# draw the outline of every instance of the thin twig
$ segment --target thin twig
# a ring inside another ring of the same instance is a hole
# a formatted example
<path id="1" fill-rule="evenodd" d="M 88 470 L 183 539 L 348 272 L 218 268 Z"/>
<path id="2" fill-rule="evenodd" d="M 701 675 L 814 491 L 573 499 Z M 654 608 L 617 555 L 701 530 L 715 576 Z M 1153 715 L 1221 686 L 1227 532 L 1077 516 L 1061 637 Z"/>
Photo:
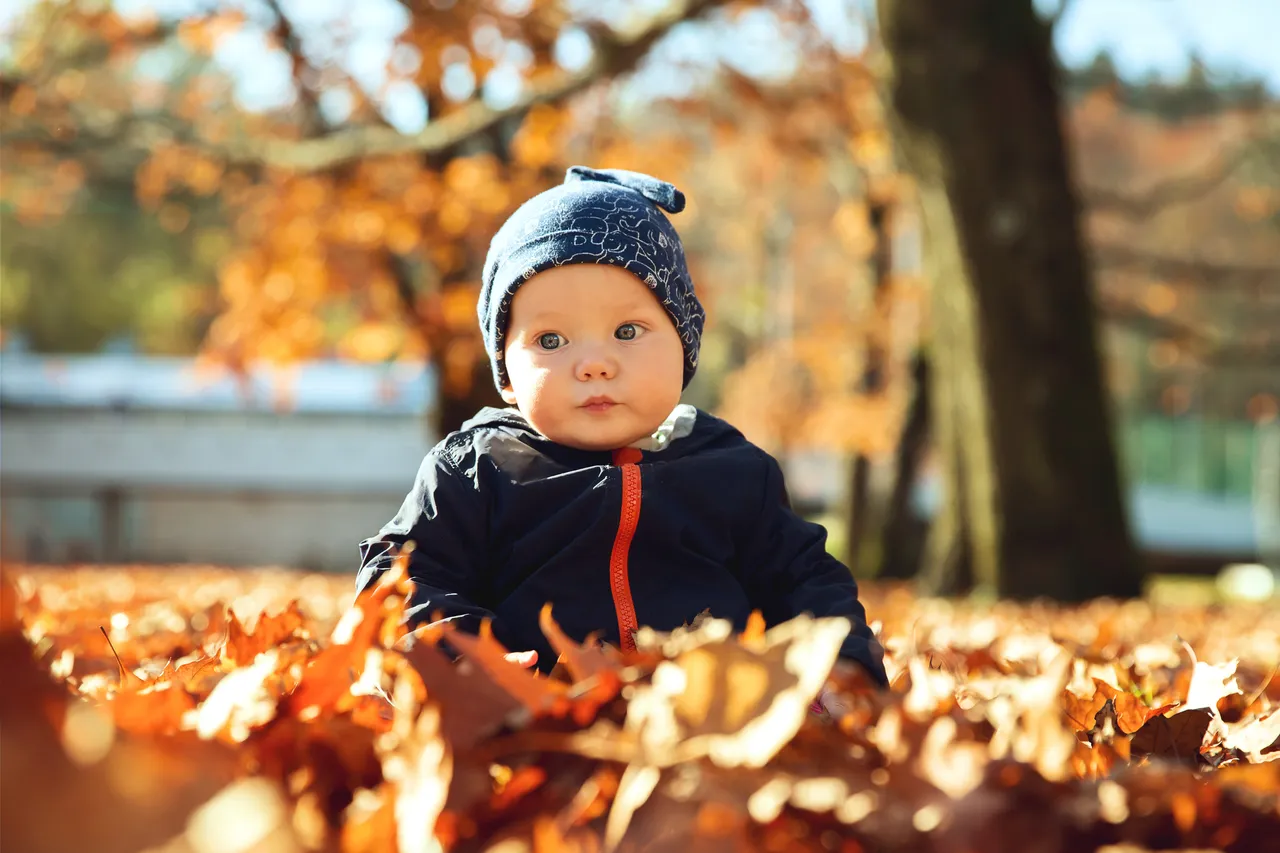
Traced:
<path id="1" fill-rule="evenodd" d="M 125 667 L 109 636 L 104 627 L 100 625 L 99 627 L 111 650 L 117 661 L 120 671 L 122 684 L 127 677 L 131 677 L 135 680 L 142 680 Z"/>

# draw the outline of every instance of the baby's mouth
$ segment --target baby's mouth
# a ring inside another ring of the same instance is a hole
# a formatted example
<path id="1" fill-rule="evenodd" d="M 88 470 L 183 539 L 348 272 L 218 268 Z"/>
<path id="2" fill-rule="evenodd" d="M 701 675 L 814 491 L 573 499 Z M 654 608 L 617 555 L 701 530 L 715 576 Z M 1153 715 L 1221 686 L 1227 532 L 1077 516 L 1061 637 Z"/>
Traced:
<path id="1" fill-rule="evenodd" d="M 589 398 L 583 402 L 580 408 L 593 413 L 602 413 L 608 411 L 618 404 L 612 398 L 605 396 L 597 396 Z"/>

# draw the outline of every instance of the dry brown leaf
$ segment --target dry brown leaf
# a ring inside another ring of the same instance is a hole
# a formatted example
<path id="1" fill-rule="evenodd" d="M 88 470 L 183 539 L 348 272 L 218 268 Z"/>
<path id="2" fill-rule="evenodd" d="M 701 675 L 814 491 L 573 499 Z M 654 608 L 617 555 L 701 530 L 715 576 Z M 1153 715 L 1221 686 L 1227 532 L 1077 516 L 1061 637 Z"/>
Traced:
<path id="1" fill-rule="evenodd" d="M 1182 711 L 1169 717 L 1161 716 L 1151 717 L 1133 737 L 1130 742 L 1131 750 L 1134 755 L 1147 755 L 1193 764 L 1198 760 L 1203 741 L 1214 715 L 1205 708 Z"/>
<path id="2" fill-rule="evenodd" d="M 659 648 L 672 659 L 657 665 L 650 684 L 636 687 L 629 701 L 626 727 L 638 737 L 645 764 L 659 767 L 705 754 L 721 767 L 762 766 L 796 733 L 806 718 L 810 704 L 824 685 L 851 625 L 843 618 L 819 619 L 803 616 L 768 630 L 760 650 L 752 650 L 730 640 L 732 625 L 725 620 L 709 620 L 698 629 L 661 636 L 640 632 L 637 645 Z"/>
<path id="3" fill-rule="evenodd" d="M 1221 664 L 1215 665 L 1200 661 L 1195 662 L 1184 706 L 1188 708 L 1208 708 L 1216 714 L 1219 701 L 1228 696 L 1242 692 L 1235 678 L 1238 660 L 1234 660 Z"/>
<path id="4" fill-rule="evenodd" d="M 561 658 L 562 680 L 543 677 L 510 663 L 491 635 L 450 637 L 468 650 L 458 664 L 433 645 L 449 628 L 425 628 L 409 639 L 401 622 L 410 583 L 400 567 L 349 609 L 347 579 L 238 572 L 63 570 L 0 582 L 0 592 L 27 635 L 0 633 L 1 704 L 6 814 L 17 767 L 37 766 L 63 784 L 77 773 L 102 785 L 121 771 L 148 790 L 173 785 L 144 811 L 155 818 L 147 834 L 99 815 L 75 780 L 67 803 L 84 810 L 98 849 L 135 849 L 137 840 L 188 853 L 213 815 L 239 813 L 285 848 L 367 853 L 389 849 L 479 850 L 493 844 L 540 853 L 641 849 L 738 851 L 858 848 L 950 851 L 1052 840 L 1061 849 L 1096 849 L 1120 837 L 1153 846 L 1210 842 L 1229 853 L 1254 853 L 1280 832 L 1274 801 L 1280 782 L 1280 709 L 1267 681 L 1266 609 L 1244 613 L 1235 632 L 1229 614 L 1178 611 L 1176 617 L 1132 603 L 1121 620 L 1103 603 L 1074 608 L 1001 606 L 997 616 L 960 602 L 933 603 L 868 585 L 862 591 L 898 678 L 889 690 L 877 689 L 856 667 L 832 665 L 842 635 L 803 619 L 761 633 L 759 623 L 738 634 L 715 618 L 665 635 L 642 629 L 636 653 L 571 642 L 545 612 L 543 626 Z M 269 612 L 298 614 L 244 632 L 227 617 L 226 601 L 250 592 Z M 837 727 L 815 721 L 803 698 L 829 678 L 849 708 Z M 1199 666 L 1180 653 L 1179 634 L 1208 659 L 1239 661 L 1250 695 L 1231 692 L 1230 665 Z M 1182 696 L 1213 696 L 1224 705 L 1165 715 Z M 190 788 L 208 749 L 219 786 Z M 137 626 L 175 623 L 175 616 L 204 625 L 187 635 Z M 126 674 L 121 690 L 119 668 L 98 625 L 109 625 Z M 1102 625 L 1088 646 L 1070 642 L 1079 625 Z M 225 631 L 237 637 L 226 656 L 211 654 Z M 106 801 L 127 816 L 145 813 L 119 797 Z M 125 585 L 147 595 L 147 604 L 119 597 Z M 261 787 L 258 806 L 230 807 Z M 201 582 L 218 585 L 220 600 L 199 593 Z M 275 632 L 278 642 L 258 651 L 253 644 Z M 1237 635 L 1255 641 L 1231 650 Z"/>
<path id="5" fill-rule="evenodd" d="M 1232 727 L 1224 739 L 1224 747 L 1241 751 L 1250 762 L 1259 763 L 1273 761 L 1280 761 L 1280 708 L 1265 717 Z"/>
<path id="6" fill-rule="evenodd" d="M 598 642 L 590 640 L 583 644 L 577 644 L 565 634 L 553 618 L 551 604 L 546 604 L 540 612 L 539 624 L 541 629 L 567 669 L 571 681 L 578 683 L 594 680 L 601 684 L 601 692 L 616 691 L 621 683 L 618 673 L 620 665 L 616 655 L 610 655 Z"/>
<path id="7" fill-rule="evenodd" d="M 1078 732 L 1090 732 L 1097 726 L 1097 717 L 1107 700 L 1104 692 L 1096 689 L 1092 696 L 1083 698 L 1064 688 L 1062 696 L 1062 703 L 1068 720 L 1074 730 Z"/>
<path id="8" fill-rule="evenodd" d="M 481 668 L 506 692 L 517 699 L 534 715 L 561 715 L 567 712 L 569 705 L 566 686 L 562 683 L 534 675 L 526 668 L 507 659 L 508 651 L 486 631 L 475 637 L 465 633 L 446 623 L 443 628 L 448 641 L 473 663 Z"/>

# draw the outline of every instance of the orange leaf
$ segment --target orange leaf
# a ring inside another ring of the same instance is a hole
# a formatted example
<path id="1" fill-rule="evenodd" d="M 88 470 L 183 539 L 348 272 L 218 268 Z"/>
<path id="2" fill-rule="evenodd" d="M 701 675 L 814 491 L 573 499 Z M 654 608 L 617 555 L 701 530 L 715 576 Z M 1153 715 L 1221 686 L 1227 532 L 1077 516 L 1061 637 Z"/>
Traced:
<path id="1" fill-rule="evenodd" d="M 1175 706 L 1169 705 L 1158 708 L 1150 708 L 1140 697 L 1130 693 L 1118 693 L 1114 698 L 1119 728 L 1125 734 L 1133 734 L 1142 728 L 1150 719 L 1163 713 Z"/>
<path id="2" fill-rule="evenodd" d="M 247 631 L 234 613 L 228 607 L 227 612 L 228 635 L 224 647 L 223 656 L 238 666 L 248 665 L 261 653 L 295 636 L 302 630 L 306 620 L 299 607 L 299 602 L 295 598 L 280 613 L 273 615 L 262 614 L 253 632 Z"/>
<path id="3" fill-rule="evenodd" d="M 433 645 L 418 641 L 403 656 L 422 681 L 429 700 L 433 697 L 449 697 L 448 701 L 440 702 L 440 726 L 442 738 L 456 751 L 465 750 L 500 729 L 510 713 L 522 707 L 519 702 L 494 682 L 485 672 L 457 666 Z"/>
<path id="4" fill-rule="evenodd" d="M 538 766 L 527 766 L 516 769 L 498 792 L 492 797 L 491 806 L 495 811 L 505 810 L 517 801 L 544 784 L 547 778 L 547 772 Z"/>
<path id="5" fill-rule="evenodd" d="M 761 612 L 757 609 L 751 611 L 746 625 L 739 639 L 743 645 L 753 648 L 759 648 L 763 646 L 767 624 Z"/>
<path id="6" fill-rule="evenodd" d="M 618 663 L 608 656 L 604 649 L 595 643 L 579 645 L 567 636 L 553 618 L 551 605 L 547 603 L 542 607 L 539 618 L 540 628 L 569 671 L 574 682 L 595 679 L 619 683 L 617 673 Z"/>
<path id="7" fill-rule="evenodd" d="M 164 680 L 174 680 L 181 681 L 188 690 L 193 690 L 199 677 L 209 672 L 211 668 L 216 668 L 220 662 L 216 657 L 206 656 L 186 663 L 155 680 L 158 682 Z"/>
<path id="8" fill-rule="evenodd" d="M 1082 698 L 1065 689 L 1062 693 L 1062 702 L 1068 721 L 1076 732 L 1088 732 L 1094 729 L 1097 715 L 1107 700 L 1102 690 L 1096 690 L 1090 698 Z"/>
<path id="9" fill-rule="evenodd" d="M 120 729 L 140 734 L 167 734 L 180 730 L 184 713 L 196 709 L 196 700 L 179 684 L 165 682 L 135 690 L 120 691 L 110 704 L 115 723 Z"/>
<path id="10" fill-rule="evenodd" d="M 454 627 L 452 623 L 444 623 L 444 634 L 450 643 L 487 673 L 494 681 L 535 715 L 562 714 L 568 707 L 566 685 L 549 679 L 537 677 L 521 666 L 506 659 L 507 650 L 486 632 L 478 637 L 463 632 Z"/>
<path id="11" fill-rule="evenodd" d="M 411 586 L 407 573 L 408 554 L 411 548 L 406 548 L 396 559 L 374 587 L 365 591 L 334 628 L 331 645 L 315 656 L 304 672 L 301 681 L 285 701 L 283 712 L 288 715 L 302 714 L 307 717 L 332 708 L 347 693 L 364 664 L 366 653 L 383 632 L 386 623 L 397 624 L 404 608 L 404 597 Z"/>

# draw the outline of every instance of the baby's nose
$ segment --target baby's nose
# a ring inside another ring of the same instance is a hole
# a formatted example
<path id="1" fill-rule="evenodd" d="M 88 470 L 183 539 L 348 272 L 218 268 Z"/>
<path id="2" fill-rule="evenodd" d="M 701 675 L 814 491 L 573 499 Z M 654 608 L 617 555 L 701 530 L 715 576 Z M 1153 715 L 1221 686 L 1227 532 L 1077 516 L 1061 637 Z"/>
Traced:
<path id="1" fill-rule="evenodd" d="M 583 381 L 594 379 L 610 379 L 615 377 L 617 373 L 617 366 L 616 361 L 600 351 L 585 353 L 576 366 L 576 376 Z"/>

